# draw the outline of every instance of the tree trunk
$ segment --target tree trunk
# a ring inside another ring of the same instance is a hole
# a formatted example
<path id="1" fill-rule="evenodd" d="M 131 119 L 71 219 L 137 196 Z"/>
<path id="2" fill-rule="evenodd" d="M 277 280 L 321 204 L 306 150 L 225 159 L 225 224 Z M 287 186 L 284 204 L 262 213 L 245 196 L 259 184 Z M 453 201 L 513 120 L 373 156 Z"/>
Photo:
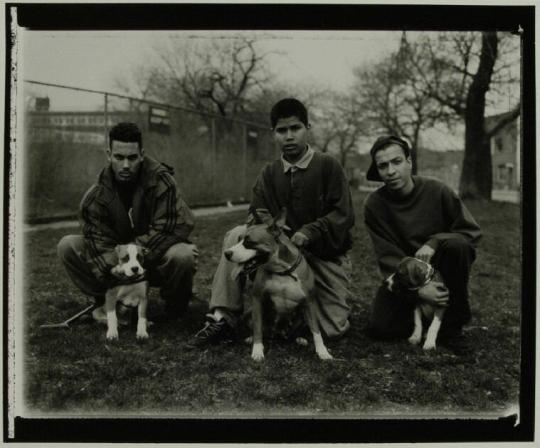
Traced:
<path id="1" fill-rule="evenodd" d="M 411 142 L 411 152 L 412 170 L 412 174 L 414 175 L 418 174 L 419 147 L 419 140 L 420 126 L 416 124 L 414 131 Z"/>
<path id="2" fill-rule="evenodd" d="M 494 66 L 497 56 L 497 49 L 498 41 L 496 32 L 482 32 L 481 54 L 478 69 L 469 88 L 466 101 L 465 122 L 465 151 L 460 181 L 460 195 L 464 198 L 472 198 L 491 199 L 492 181 L 492 167 L 490 143 L 485 127 L 485 100 L 486 94 L 489 89 Z"/>

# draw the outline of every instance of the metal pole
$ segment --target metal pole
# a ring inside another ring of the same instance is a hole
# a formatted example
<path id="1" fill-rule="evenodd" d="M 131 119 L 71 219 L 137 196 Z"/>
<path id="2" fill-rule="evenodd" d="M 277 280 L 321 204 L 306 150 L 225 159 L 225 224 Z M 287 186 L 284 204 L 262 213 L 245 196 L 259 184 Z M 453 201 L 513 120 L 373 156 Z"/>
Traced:
<path id="1" fill-rule="evenodd" d="M 107 147 L 108 141 L 107 143 L 108 135 L 108 95 L 106 92 L 104 95 L 104 130 L 105 144 Z"/>
<path id="2" fill-rule="evenodd" d="M 247 190 L 247 181 L 246 177 L 247 173 L 247 125 L 243 124 L 243 143 L 242 147 L 243 151 L 242 156 L 242 195 L 244 199 L 248 197 Z"/>
<path id="3" fill-rule="evenodd" d="M 216 127 L 215 116 L 212 119 L 212 134 L 211 157 L 211 180 L 210 185 L 212 202 L 216 202 L 215 180 L 216 162 Z"/>

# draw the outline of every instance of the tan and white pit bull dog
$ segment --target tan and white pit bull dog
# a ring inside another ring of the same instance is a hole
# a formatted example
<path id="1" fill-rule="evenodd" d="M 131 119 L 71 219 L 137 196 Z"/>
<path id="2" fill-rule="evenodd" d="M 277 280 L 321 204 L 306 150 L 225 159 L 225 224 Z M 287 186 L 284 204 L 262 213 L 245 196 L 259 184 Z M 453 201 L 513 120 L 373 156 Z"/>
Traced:
<path id="1" fill-rule="evenodd" d="M 439 274 L 435 270 L 432 265 L 419 259 L 412 257 L 406 257 L 399 263 L 395 273 L 385 280 L 386 285 L 389 290 L 396 293 L 410 291 L 416 291 L 432 281 L 436 281 L 442 284 L 442 280 Z M 432 350 L 436 348 L 436 341 L 443 317 L 445 309 L 442 307 L 436 307 L 426 303 L 420 303 L 415 307 L 414 316 L 414 330 L 408 340 L 412 345 L 417 345 L 421 342 L 423 334 L 422 315 L 432 322 L 431 323 L 427 332 L 423 347 L 424 350 Z M 446 287 L 443 285 L 438 288 L 443 288 L 447 291 Z"/>
<path id="2" fill-rule="evenodd" d="M 255 270 L 252 289 L 252 314 L 253 336 L 252 359 L 261 362 L 264 358 L 263 331 L 263 302 L 269 300 L 276 311 L 277 319 L 285 319 L 291 316 L 299 306 L 304 307 L 304 316 L 312 334 L 316 352 L 321 360 L 333 359 L 325 346 L 316 317 L 315 308 L 315 298 L 314 275 L 305 258 L 300 251 L 283 232 L 287 211 L 283 210 L 279 217 L 274 218 L 267 224 L 262 223 L 249 226 L 243 238 L 235 245 L 224 252 L 225 257 L 230 261 L 242 265 L 245 271 Z M 254 210 L 252 210 L 256 220 L 260 221 Z"/>

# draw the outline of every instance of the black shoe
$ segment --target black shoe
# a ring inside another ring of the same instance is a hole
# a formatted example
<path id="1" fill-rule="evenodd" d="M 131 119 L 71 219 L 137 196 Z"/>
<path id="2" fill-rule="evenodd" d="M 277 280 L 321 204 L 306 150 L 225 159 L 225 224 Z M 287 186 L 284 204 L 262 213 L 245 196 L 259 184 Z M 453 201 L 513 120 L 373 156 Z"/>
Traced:
<path id="1" fill-rule="evenodd" d="M 209 345 L 213 345 L 222 342 L 230 342 L 236 339 L 235 329 L 224 319 L 217 320 L 211 315 L 207 315 L 207 320 L 203 328 L 196 333 L 186 344 L 186 347 L 190 349 L 199 348 Z"/>
<path id="2" fill-rule="evenodd" d="M 472 345 L 462 333 L 457 334 L 452 337 L 446 336 L 447 337 L 438 340 L 439 344 L 452 352 L 457 356 L 462 356 L 471 355 L 474 351 Z"/>
<path id="3" fill-rule="evenodd" d="M 463 334 L 462 325 L 458 324 L 454 324 L 444 325 L 444 322 L 438 334 L 438 340 L 443 341 L 448 341 L 460 338 L 464 335 Z"/>

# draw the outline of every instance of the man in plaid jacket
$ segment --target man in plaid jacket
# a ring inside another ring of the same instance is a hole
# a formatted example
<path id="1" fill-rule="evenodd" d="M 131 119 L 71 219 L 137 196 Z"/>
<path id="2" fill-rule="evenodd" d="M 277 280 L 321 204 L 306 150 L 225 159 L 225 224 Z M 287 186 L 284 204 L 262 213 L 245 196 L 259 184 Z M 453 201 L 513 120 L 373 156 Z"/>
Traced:
<path id="1" fill-rule="evenodd" d="M 111 269 L 117 262 L 114 249 L 116 245 L 134 242 L 146 249 L 144 266 L 151 286 L 159 286 L 161 296 L 165 303 L 165 318 L 178 318 L 187 306 L 192 294 L 192 284 L 198 253 L 196 246 L 189 242 L 189 235 L 194 226 L 193 214 L 180 196 L 173 175 L 173 168 L 144 155 L 141 132 L 134 123 L 119 123 L 109 131 L 108 165 L 101 172 L 96 183 L 85 193 L 80 206 L 80 219 L 83 235 L 68 235 L 63 237 L 58 245 L 58 255 L 75 285 L 84 293 L 95 298 L 97 304 L 103 304 L 106 290 L 123 282 L 111 273 Z"/>

